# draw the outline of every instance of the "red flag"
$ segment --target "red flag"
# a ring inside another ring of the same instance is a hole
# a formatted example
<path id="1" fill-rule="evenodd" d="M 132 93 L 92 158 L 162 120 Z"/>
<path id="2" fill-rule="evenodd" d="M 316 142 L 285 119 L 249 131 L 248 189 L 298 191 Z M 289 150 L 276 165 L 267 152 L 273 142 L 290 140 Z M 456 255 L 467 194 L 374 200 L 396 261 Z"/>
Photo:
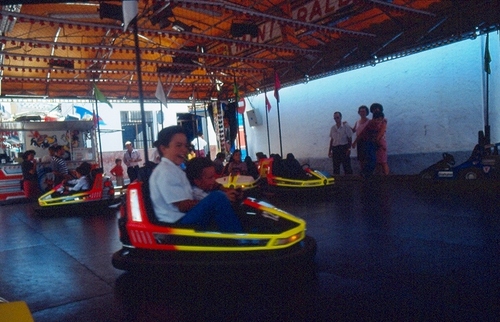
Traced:
<path id="1" fill-rule="evenodd" d="M 271 109 L 271 105 L 268 99 L 267 94 L 266 92 L 265 94 L 265 103 L 268 113 Z"/>
<path id="2" fill-rule="evenodd" d="M 95 110 L 93 112 L 93 123 L 95 128 L 97 128 L 98 123 L 98 119 L 96 115 Z"/>
<path id="3" fill-rule="evenodd" d="M 274 95 L 278 103 L 279 103 L 280 99 L 279 94 L 279 90 L 281 87 L 280 81 L 278 75 L 279 74 L 275 71 L 274 75 L 275 77 L 275 84 Z"/>

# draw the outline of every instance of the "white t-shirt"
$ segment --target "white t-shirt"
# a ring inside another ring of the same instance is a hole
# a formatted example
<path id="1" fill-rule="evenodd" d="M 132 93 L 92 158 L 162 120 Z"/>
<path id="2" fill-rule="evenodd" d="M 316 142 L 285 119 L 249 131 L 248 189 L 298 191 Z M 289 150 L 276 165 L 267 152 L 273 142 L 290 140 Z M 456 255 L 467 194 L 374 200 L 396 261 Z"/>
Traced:
<path id="1" fill-rule="evenodd" d="M 204 150 L 204 149 L 207 144 L 207 143 L 204 139 L 200 137 L 195 137 L 191 142 L 191 143 L 194 147 L 194 150 Z"/>
<path id="2" fill-rule="evenodd" d="M 332 140 L 332 146 L 346 145 L 352 137 L 353 132 L 352 131 L 351 127 L 346 123 L 342 123 L 340 127 L 337 127 L 337 125 L 332 126 L 330 132 L 330 137 Z"/>
<path id="3" fill-rule="evenodd" d="M 69 191 L 77 191 L 86 190 L 90 189 L 90 184 L 89 180 L 87 176 L 81 176 L 80 178 L 67 181 L 69 182 L 67 183 L 74 186 L 69 187 L 68 190 Z"/>
<path id="4" fill-rule="evenodd" d="M 174 205 L 174 203 L 185 200 L 193 200 L 192 189 L 184 171 L 182 169 L 167 158 L 162 158 L 160 163 L 155 168 L 149 179 L 150 193 L 151 199 L 156 216 L 158 220 L 169 223 L 173 223 L 176 222 L 186 214 L 182 212 Z"/>

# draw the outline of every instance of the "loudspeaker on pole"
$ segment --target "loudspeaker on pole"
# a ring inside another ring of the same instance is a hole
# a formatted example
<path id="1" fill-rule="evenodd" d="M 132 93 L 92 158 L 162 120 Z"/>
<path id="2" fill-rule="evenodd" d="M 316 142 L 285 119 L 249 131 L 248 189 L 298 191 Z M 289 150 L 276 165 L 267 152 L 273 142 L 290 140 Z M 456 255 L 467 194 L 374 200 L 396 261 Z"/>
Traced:
<path id="1" fill-rule="evenodd" d="M 247 114 L 247 119 L 250 126 L 257 126 L 262 124 L 262 122 L 259 114 L 257 110 L 249 110 L 245 113 Z"/>

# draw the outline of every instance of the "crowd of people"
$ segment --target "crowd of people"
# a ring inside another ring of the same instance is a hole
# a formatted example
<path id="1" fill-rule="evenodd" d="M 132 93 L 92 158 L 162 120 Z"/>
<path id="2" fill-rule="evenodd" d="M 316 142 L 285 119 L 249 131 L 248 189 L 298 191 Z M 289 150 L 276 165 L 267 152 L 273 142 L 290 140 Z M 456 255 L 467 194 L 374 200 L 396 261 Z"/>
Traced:
<path id="1" fill-rule="evenodd" d="M 42 194 L 55 188 L 60 185 L 56 192 L 59 194 L 66 194 L 90 189 L 90 174 L 92 166 L 89 162 L 84 162 L 74 170 L 69 170 L 65 157 L 66 151 L 63 145 L 55 145 L 48 148 L 49 154 L 44 156 L 40 162 L 45 165 L 44 169 L 48 170 L 45 182 L 46 186 L 43 192 L 40 186 L 37 165 L 37 161 L 35 158 L 36 152 L 33 150 L 28 150 L 23 153 L 21 166 L 22 172 L 22 189 L 27 199 L 32 200 L 37 200 Z"/>
<path id="2" fill-rule="evenodd" d="M 258 178 L 258 172 L 254 161 L 248 155 L 243 161 L 240 149 L 234 150 L 227 164 L 225 153 L 218 153 L 214 161 L 202 154 L 206 145 L 200 132 L 193 142 L 187 141 L 187 136 L 181 126 L 171 126 L 161 130 L 154 144 L 153 162 L 155 167 L 149 180 L 149 187 L 151 199 L 155 213 L 160 221 L 192 225 L 204 229 L 214 227 L 223 232 L 242 232 L 242 226 L 231 205 L 242 200 L 243 192 L 233 189 L 226 189 L 216 183 L 215 177 L 233 174 L 251 175 Z M 386 134 L 387 124 L 382 104 L 374 103 L 369 108 L 363 105 L 358 108 L 360 119 L 355 122 L 353 127 L 342 121 L 342 112 L 336 111 L 333 115 L 335 123 L 331 128 L 328 155 L 333 161 L 333 174 L 340 174 L 341 166 L 346 174 L 353 174 L 351 163 L 351 149 L 356 149 L 362 176 L 369 177 L 374 174 L 388 175 Z M 50 148 L 50 161 L 56 184 L 64 182 L 68 192 L 89 188 L 89 168 L 82 166 L 78 167 L 72 177 L 62 156 L 64 150 L 60 147 Z M 122 162 L 126 165 L 126 171 L 132 183 L 137 177 L 141 159 L 139 151 L 134 148 L 131 142 L 125 142 L 126 149 L 123 159 L 116 159 L 115 166 L 110 173 L 116 177 L 117 183 L 123 185 L 123 173 Z M 31 198 L 40 194 L 36 180 L 36 172 L 35 151 L 29 150 L 23 156 L 23 186 L 27 196 Z M 258 159 L 267 157 L 262 153 L 257 153 Z M 293 154 L 286 158 L 294 159 Z M 189 158 L 190 151 L 194 156 Z M 368 118 L 371 112 L 372 118 Z"/>
<path id="3" fill-rule="evenodd" d="M 386 140 L 387 120 L 383 112 L 383 106 L 379 103 L 373 103 L 369 109 L 364 104 L 358 108 L 358 112 L 360 119 L 356 121 L 352 128 L 346 121 L 342 122 L 342 116 L 341 112 L 336 111 L 333 115 L 335 123 L 330 130 L 330 140 L 328 150 L 328 156 L 332 159 L 333 167 L 333 174 L 338 175 L 342 166 L 344 173 L 348 175 L 353 174 L 351 163 L 351 149 L 357 149 L 357 157 L 360 168 L 360 174 L 364 177 L 368 178 L 375 174 L 380 175 L 389 175 L 389 167 L 387 161 L 387 144 Z M 372 119 L 367 118 L 372 112 Z M 355 141 L 352 140 L 355 134 Z"/>
<path id="4" fill-rule="evenodd" d="M 241 150 L 235 149 L 227 163 L 225 153 L 219 152 L 213 162 L 206 157 L 205 150 L 207 144 L 200 132 L 191 142 L 187 142 L 187 137 L 181 127 L 174 126 L 163 129 L 158 135 L 158 139 L 155 143 L 151 160 L 154 164 L 163 165 L 157 168 L 172 174 L 172 178 L 161 175 L 151 182 L 169 182 L 175 179 L 177 188 L 172 187 L 172 199 L 186 197 L 185 202 L 163 198 L 161 191 L 153 192 L 153 198 L 168 210 L 158 212 L 167 221 L 175 221 L 183 218 L 183 222 L 202 220 L 198 211 L 192 211 L 192 215 L 186 217 L 180 213 L 187 213 L 202 201 L 199 196 L 208 197 L 214 189 L 207 190 L 206 186 L 215 186 L 215 176 L 235 174 L 250 175 L 257 179 L 259 175 L 255 162 L 248 156 L 242 161 Z M 339 110 L 333 113 L 334 124 L 330 129 L 328 155 L 332 160 L 334 175 L 339 175 L 342 167 L 345 174 L 350 175 L 354 173 L 351 164 L 351 150 L 356 149 L 361 175 L 367 178 L 375 174 L 388 175 L 390 170 L 387 161 L 387 144 L 386 140 L 387 120 L 383 112 L 383 105 L 374 102 L 369 108 L 364 105 L 359 106 L 358 111 L 359 118 L 352 127 L 346 121 L 342 121 L 342 114 Z M 50 146 L 48 155 L 42 161 L 50 162 L 54 179 L 54 187 L 62 182 L 73 183 L 68 190 L 88 189 L 88 170 L 81 167 L 71 174 L 63 157 L 65 152 L 63 146 Z M 116 179 L 117 185 L 124 186 L 124 172 L 122 162 L 126 167 L 126 171 L 131 183 L 137 178 L 141 159 L 139 151 L 129 141 L 125 143 L 126 150 L 122 159 L 118 158 L 110 172 Z M 29 150 L 24 153 L 22 166 L 23 176 L 23 188 L 27 198 L 34 199 L 41 194 L 37 181 L 35 151 Z M 200 159 L 206 160 L 206 164 L 194 166 L 197 170 L 193 173 L 188 166 L 190 160 L 194 160 L 192 164 L 198 164 Z M 222 229 L 238 230 L 238 225 L 234 223 Z M 229 201 L 234 201 L 233 191 L 225 196 Z M 202 182 L 201 187 L 192 191 L 190 187 Z M 256 154 L 258 160 L 267 156 L 260 152 Z M 204 180 L 197 179 L 192 176 L 202 176 Z M 200 172 L 199 167 L 207 169 Z M 231 216 L 228 212 L 223 216 Z M 209 171 L 208 178 L 205 171 Z M 371 112 L 372 118 L 368 118 Z M 188 171 L 188 177 L 184 177 Z"/>

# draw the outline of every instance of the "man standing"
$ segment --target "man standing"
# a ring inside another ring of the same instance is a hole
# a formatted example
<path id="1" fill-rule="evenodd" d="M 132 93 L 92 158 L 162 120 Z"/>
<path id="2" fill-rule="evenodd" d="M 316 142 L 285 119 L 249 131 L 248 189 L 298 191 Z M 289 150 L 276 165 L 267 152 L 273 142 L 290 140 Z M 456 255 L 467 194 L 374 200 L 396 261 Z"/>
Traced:
<path id="1" fill-rule="evenodd" d="M 205 151 L 205 147 L 207 146 L 207 142 L 204 140 L 202 132 L 198 132 L 197 135 L 197 137 L 192 140 L 191 143 L 194 147 L 194 152 L 195 150 L 196 157 L 204 157 L 206 156 Z"/>
<path id="2" fill-rule="evenodd" d="M 127 167 L 127 173 L 131 182 L 132 182 L 138 177 L 139 163 L 141 161 L 142 161 L 140 154 L 138 150 L 134 149 L 132 144 L 129 140 L 125 144 L 126 150 L 124 154 L 123 161 Z"/>
<path id="3" fill-rule="evenodd" d="M 332 127 L 330 131 L 330 139 L 328 156 L 332 158 L 333 164 L 333 175 L 340 174 L 340 166 L 342 165 L 344 170 L 344 174 L 351 174 L 353 173 L 351 165 L 350 154 L 353 133 L 351 128 L 346 122 L 342 123 L 342 114 L 338 111 L 333 114 L 335 123 Z"/>
<path id="4" fill-rule="evenodd" d="M 54 175 L 54 186 L 60 183 L 65 179 L 69 179 L 71 178 L 65 159 L 64 161 L 65 150 L 63 145 L 59 145 L 55 147 L 55 151 L 51 161 L 51 165 L 52 171 Z"/>

